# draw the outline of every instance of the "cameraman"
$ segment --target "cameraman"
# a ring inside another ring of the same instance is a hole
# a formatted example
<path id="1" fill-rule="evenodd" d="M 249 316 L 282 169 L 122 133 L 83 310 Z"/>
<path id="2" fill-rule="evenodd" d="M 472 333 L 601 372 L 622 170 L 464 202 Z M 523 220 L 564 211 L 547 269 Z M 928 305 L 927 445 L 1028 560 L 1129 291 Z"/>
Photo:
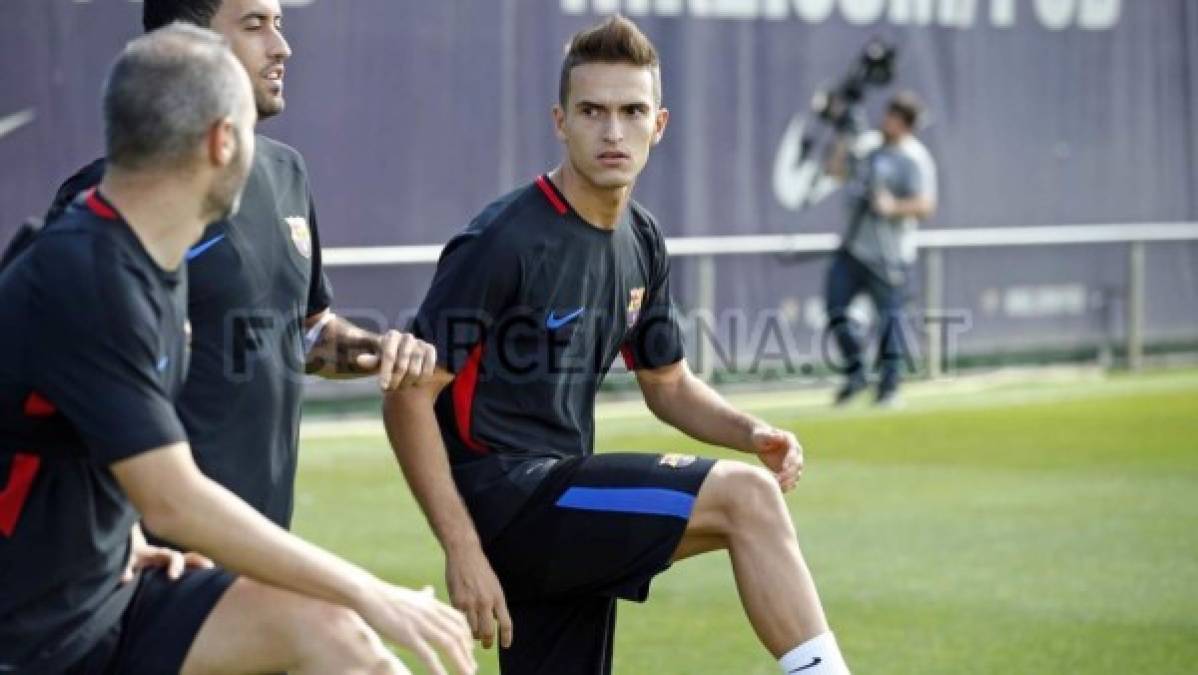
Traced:
<path id="1" fill-rule="evenodd" d="M 835 336 L 843 358 L 846 381 L 836 394 L 835 405 L 843 405 L 868 386 L 861 358 L 862 345 L 846 312 L 854 297 L 863 291 L 869 293 L 878 314 L 880 330 L 879 362 L 881 373 L 875 403 L 884 407 L 897 405 L 897 392 L 906 346 L 902 330 L 902 317 L 909 269 L 917 256 L 914 237 L 919 222 L 931 217 L 936 207 L 936 165 L 925 147 L 914 135 L 924 106 L 912 92 L 900 92 L 889 103 L 881 126 L 880 143 L 876 132 L 859 136 L 842 132 L 829 154 L 824 170 L 845 183 L 850 225 L 828 273 L 825 296 L 829 327 Z"/>

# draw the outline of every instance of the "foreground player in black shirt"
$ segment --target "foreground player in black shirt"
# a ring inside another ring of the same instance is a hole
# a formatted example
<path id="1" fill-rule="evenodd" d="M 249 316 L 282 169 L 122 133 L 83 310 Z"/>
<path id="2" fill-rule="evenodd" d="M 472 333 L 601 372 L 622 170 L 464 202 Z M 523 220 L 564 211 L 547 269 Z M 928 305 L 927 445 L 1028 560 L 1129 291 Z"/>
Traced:
<path id="1" fill-rule="evenodd" d="M 720 548 L 729 551 L 746 613 L 761 640 L 787 673 L 822 675 L 848 673 L 798 546 L 782 493 L 796 485 L 803 463 L 796 437 L 730 407 L 719 395 L 691 374 L 683 358 L 681 333 L 670 296 L 669 261 L 656 219 L 630 199 L 632 185 L 666 126 L 655 49 L 631 22 L 618 17 L 575 37 L 563 65 L 560 104 L 554 110 L 556 133 L 565 146 L 565 160 L 553 172 L 490 205 L 446 247 L 416 321 L 417 334 L 435 343 L 440 368 L 435 383 L 387 395 L 385 415 L 392 445 L 414 492 L 446 552 L 449 593 L 486 647 L 494 640 L 496 618 L 504 674 L 587 675 L 610 672 L 616 598 L 645 600 L 652 578 L 677 560 Z M 620 353 L 635 372 L 647 405 L 659 418 L 697 439 L 756 455 L 769 469 L 679 455 L 593 454 L 595 394 L 611 363 Z"/>
<path id="2" fill-rule="evenodd" d="M 408 385 L 431 374 L 435 363 L 429 346 L 394 330 L 378 337 L 330 313 L 331 291 L 322 268 L 320 238 L 303 157 L 289 146 L 259 134 L 254 162 L 238 214 L 210 224 L 187 256 L 190 280 L 188 310 L 194 329 L 192 367 L 177 406 L 201 469 L 282 527 L 291 525 L 304 370 L 328 377 L 353 377 L 378 372 L 383 389 Z M 251 79 L 260 120 L 282 113 L 285 64 L 292 52 L 282 33 L 282 16 L 278 0 L 145 0 L 142 19 L 147 31 L 178 20 L 213 28 L 226 38 Z M 80 171 L 61 187 L 45 222 L 51 222 L 65 205 L 101 179 L 105 162 L 100 158 Z"/>
<path id="3" fill-rule="evenodd" d="M 254 155 L 254 105 L 248 78 L 218 34 L 178 24 L 136 40 L 121 54 L 106 83 L 104 102 L 108 171 L 97 189 L 87 191 L 0 274 L 0 439 L 0 659 L 0 672 L 146 675 L 280 671 L 358 673 L 408 673 L 368 626 L 417 653 L 434 672 L 442 673 L 430 643 L 446 652 L 458 673 L 473 672 L 468 626 L 459 613 L 426 593 L 394 587 L 278 528 L 197 470 L 174 404 L 187 375 L 191 337 L 186 311 L 188 277 L 183 259 L 208 222 L 233 212 Z M 240 580 L 194 556 L 201 570 L 151 569 L 163 556 L 144 550 L 134 526 L 140 514 L 150 528 L 244 575 Z"/>

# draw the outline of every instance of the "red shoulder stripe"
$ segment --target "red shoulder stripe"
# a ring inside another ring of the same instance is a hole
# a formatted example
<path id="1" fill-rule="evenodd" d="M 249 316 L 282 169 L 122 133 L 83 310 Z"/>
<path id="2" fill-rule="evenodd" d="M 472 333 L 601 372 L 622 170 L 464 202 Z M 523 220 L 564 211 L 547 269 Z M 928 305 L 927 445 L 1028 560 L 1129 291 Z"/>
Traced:
<path id="1" fill-rule="evenodd" d="M 540 175 L 535 181 L 538 187 L 549 201 L 559 215 L 565 215 L 568 211 L 568 207 L 563 199 L 545 175 Z"/>
<path id="2" fill-rule="evenodd" d="M 86 192 L 85 204 L 95 215 L 108 220 L 118 220 L 118 213 L 98 194 L 95 188 L 92 188 Z"/>

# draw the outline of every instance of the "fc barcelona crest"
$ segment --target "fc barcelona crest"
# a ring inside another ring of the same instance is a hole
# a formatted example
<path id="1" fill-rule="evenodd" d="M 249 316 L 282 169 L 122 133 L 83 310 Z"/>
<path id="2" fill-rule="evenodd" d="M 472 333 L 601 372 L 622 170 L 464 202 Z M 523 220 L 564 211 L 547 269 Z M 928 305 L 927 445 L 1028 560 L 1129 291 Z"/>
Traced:
<path id="1" fill-rule="evenodd" d="M 310 258 L 312 253 L 311 244 L 311 237 L 309 227 L 305 218 L 297 216 L 292 216 L 284 219 L 289 229 L 291 238 L 298 252 L 306 258 Z"/>
<path id="2" fill-rule="evenodd" d="M 629 302 L 626 313 L 627 325 L 630 327 L 634 325 L 639 317 L 639 315 L 642 305 L 645 291 L 644 287 L 637 287 L 630 290 Z"/>

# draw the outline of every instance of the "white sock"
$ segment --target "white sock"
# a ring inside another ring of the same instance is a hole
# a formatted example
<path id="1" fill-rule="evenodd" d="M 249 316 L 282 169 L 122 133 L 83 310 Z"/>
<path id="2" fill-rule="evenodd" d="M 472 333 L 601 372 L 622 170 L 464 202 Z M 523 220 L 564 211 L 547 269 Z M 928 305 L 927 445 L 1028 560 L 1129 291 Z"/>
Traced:
<path id="1" fill-rule="evenodd" d="M 792 649 L 779 660 L 783 675 L 849 675 L 850 673 L 836 640 L 832 632 L 826 632 Z"/>

